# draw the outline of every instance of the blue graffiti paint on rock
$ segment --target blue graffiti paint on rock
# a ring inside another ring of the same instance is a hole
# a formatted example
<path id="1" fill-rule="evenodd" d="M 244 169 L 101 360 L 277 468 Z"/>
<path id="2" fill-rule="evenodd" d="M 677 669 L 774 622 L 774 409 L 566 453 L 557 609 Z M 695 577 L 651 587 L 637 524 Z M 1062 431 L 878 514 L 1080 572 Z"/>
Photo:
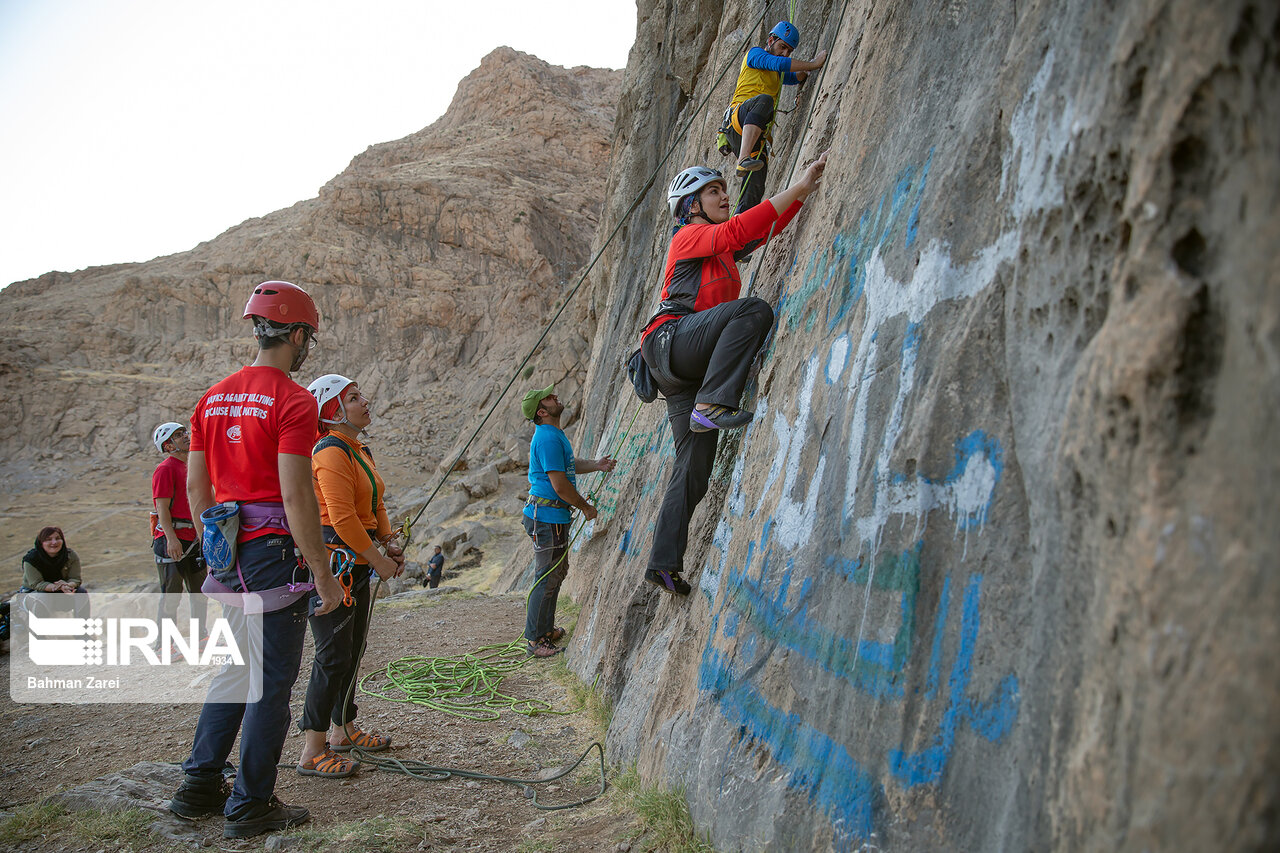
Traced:
<path id="1" fill-rule="evenodd" d="M 890 770 L 895 778 L 908 788 L 939 782 L 954 748 L 957 731 L 961 722 L 968 721 L 977 733 L 991 741 L 999 741 L 1011 728 L 1017 716 L 1020 702 L 1018 680 L 1012 675 L 1005 677 L 997 687 L 995 697 L 988 703 L 977 703 L 966 695 L 972 672 L 973 655 L 979 630 L 979 602 L 983 576 L 977 575 L 970 579 L 965 591 L 959 649 L 952 667 L 948 687 L 948 706 L 944 711 L 939 729 L 931 745 L 916 753 L 909 753 L 900 747 L 890 751 L 889 758 Z"/>
<path id="2" fill-rule="evenodd" d="M 862 296 L 866 282 L 866 264 L 876 249 L 889 246 L 902 234 L 904 247 L 909 248 L 917 239 L 920 209 L 926 186 L 933 154 L 932 149 L 922 167 L 908 166 L 899 172 L 891 189 L 879 198 L 874 209 L 866 208 L 860 216 L 856 227 L 836 234 L 829 249 L 815 251 L 808 260 L 800 285 L 792 292 L 782 294 L 778 304 L 779 325 L 795 328 L 803 321 L 805 333 L 811 332 L 821 313 L 825 318 L 827 331 L 833 331 Z M 822 306 L 810 304 L 818 293 L 826 293 Z"/>
<path id="3" fill-rule="evenodd" d="M 719 709 L 728 723 L 739 727 L 740 734 L 765 746 L 777 761 L 791 770 L 788 787 L 802 792 L 829 816 L 836 830 L 839 849 L 848 849 L 854 841 L 869 838 L 874 830 L 874 815 L 883 790 L 863 766 L 852 757 L 844 746 L 795 715 L 774 707 L 747 682 L 738 682 L 724 657 L 709 647 L 704 653 L 699 672 L 699 687 L 718 694 Z"/>

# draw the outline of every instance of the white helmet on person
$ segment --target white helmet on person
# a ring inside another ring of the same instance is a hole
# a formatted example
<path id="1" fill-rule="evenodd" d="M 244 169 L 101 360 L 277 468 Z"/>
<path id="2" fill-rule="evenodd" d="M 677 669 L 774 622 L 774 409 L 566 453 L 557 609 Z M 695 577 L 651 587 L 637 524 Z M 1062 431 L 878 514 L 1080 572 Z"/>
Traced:
<path id="1" fill-rule="evenodd" d="M 682 171 L 671 181 L 667 194 L 669 209 L 673 217 L 677 217 L 680 201 L 687 195 L 697 192 L 709 184 L 718 182 L 727 189 L 727 185 L 724 178 L 717 170 L 701 166 L 693 166 Z"/>
<path id="2" fill-rule="evenodd" d="M 186 428 L 183 424 L 175 422 L 165 422 L 155 428 L 152 436 L 153 442 L 158 450 L 162 453 L 166 452 L 163 445 L 177 432 Z"/>
<path id="3" fill-rule="evenodd" d="M 341 396 L 346 389 L 354 384 L 354 380 L 338 374 L 326 374 L 316 379 L 308 385 L 308 390 L 316 400 L 321 424 L 335 425 L 347 422 L 345 407 L 342 403 Z M 324 417 L 326 404 L 337 399 L 336 417 Z"/>

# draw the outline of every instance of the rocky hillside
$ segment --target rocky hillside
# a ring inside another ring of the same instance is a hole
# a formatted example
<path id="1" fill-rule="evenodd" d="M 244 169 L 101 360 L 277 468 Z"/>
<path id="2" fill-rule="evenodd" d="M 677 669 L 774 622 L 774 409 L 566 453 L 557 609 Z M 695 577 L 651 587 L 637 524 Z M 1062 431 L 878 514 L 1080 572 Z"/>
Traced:
<path id="1" fill-rule="evenodd" d="M 637 410 L 620 365 L 654 306 L 670 225 L 660 188 L 685 164 L 729 165 L 712 147 L 738 64 L 783 10 L 741 0 L 639 1 L 639 37 L 624 79 L 603 71 L 554 69 L 506 50 L 494 53 L 461 87 L 449 115 L 420 134 L 367 151 L 314 199 L 236 228 L 190 252 L 146 264 L 46 276 L 0 293 L 6 325 L 0 379 L 17 415 L 0 426 L 9 468 L 35 451 L 122 458 L 141 451 L 151 424 L 189 408 L 202 388 L 251 354 L 237 314 L 253 281 L 276 276 L 314 285 L 329 325 L 310 371 L 351 370 L 377 397 L 390 451 L 434 465 L 505 382 L 592 246 L 621 227 L 528 381 L 566 380 L 563 395 L 581 408 L 570 435 L 584 457 L 612 450 L 620 464 L 599 495 L 600 516 L 579 541 L 567 588 L 583 606 L 568 661 L 612 698 L 611 758 L 685 790 L 695 819 L 721 850 L 1253 850 L 1279 847 L 1280 537 L 1269 518 L 1280 497 L 1280 457 L 1271 446 L 1280 404 L 1280 290 L 1273 247 L 1280 242 L 1280 9 L 1248 0 L 883 4 L 826 0 L 797 4 L 802 56 L 830 49 L 826 71 L 782 103 L 770 184 L 781 188 L 793 166 L 831 148 L 826 181 L 792 225 L 742 269 L 749 291 L 777 307 L 776 333 L 747 395 L 754 425 L 722 439 L 710 493 L 694 517 L 686 568 L 695 593 L 675 601 L 640 583 L 672 448 L 661 402 Z M 510 405 L 473 454 L 521 444 Z M 529 563 L 527 545 L 507 567 L 514 586 Z"/>
<path id="2" fill-rule="evenodd" d="M 141 263 L 49 274 L 0 291 L 0 393 L 18 412 L 0 424 L 3 472 L 12 485 L 63 477 L 84 459 L 118 460 L 151 453 L 149 431 L 159 421 L 185 418 L 209 383 L 252 358 L 253 344 L 240 313 L 253 284 L 265 279 L 288 279 L 308 288 L 320 304 L 324 325 L 319 346 L 298 378 L 334 371 L 352 375 L 376 400 L 378 443 L 383 454 L 411 457 L 431 472 L 511 375 L 585 262 L 602 206 L 621 72 L 559 67 L 502 47 L 462 81 L 447 113 L 432 126 L 403 139 L 370 147 L 320 190 L 319 197 L 241 224 L 190 251 Z M 589 346 L 581 315 L 574 315 L 535 363 L 532 380 L 580 383 Z M 520 425 L 518 411 L 502 411 L 476 453 L 480 459 Z"/>
<path id="3" fill-rule="evenodd" d="M 616 704 L 608 745 L 616 761 L 636 760 L 643 776 L 685 786 L 695 819 L 722 850 L 1274 850 L 1280 797 L 1279 534 L 1270 517 L 1280 496 L 1280 456 L 1272 446 L 1280 404 L 1280 290 L 1274 248 L 1280 241 L 1280 13 L 1274 4 L 1164 0 L 1121 4 L 1040 2 L 798 3 L 803 57 L 830 48 L 826 74 L 783 102 L 770 186 L 784 186 L 791 164 L 832 149 L 825 183 L 791 227 L 742 270 L 752 292 L 777 306 L 776 333 L 746 402 L 757 414 L 751 429 L 723 438 L 710 493 L 694 517 L 686 569 L 696 590 L 687 600 L 671 600 L 640 582 L 672 447 L 661 403 L 646 406 L 623 440 L 636 405 L 619 367 L 655 302 L 670 225 L 660 193 L 651 191 L 608 251 L 593 294 L 599 316 L 577 444 L 584 456 L 614 448 L 620 464 L 601 494 L 601 515 L 580 540 L 569 585 L 583 609 L 569 662 L 586 682 L 598 680 Z M 611 231 L 673 140 L 678 152 L 656 175 L 659 189 L 685 164 L 727 165 L 712 144 L 744 48 L 761 41 L 783 6 L 712 0 L 692 8 L 642 0 L 639 35 L 618 108 L 616 148 L 598 240 Z"/>

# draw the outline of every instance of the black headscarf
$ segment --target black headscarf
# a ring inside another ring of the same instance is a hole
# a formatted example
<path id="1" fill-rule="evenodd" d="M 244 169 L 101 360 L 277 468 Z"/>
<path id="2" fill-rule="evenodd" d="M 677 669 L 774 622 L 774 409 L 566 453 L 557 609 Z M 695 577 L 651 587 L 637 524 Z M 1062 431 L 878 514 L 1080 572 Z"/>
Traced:
<path id="1" fill-rule="evenodd" d="M 56 531 L 61 537 L 62 531 L 58 528 L 46 528 L 41 530 L 35 541 L 35 547 L 27 552 L 23 560 L 36 568 L 40 573 L 44 581 L 48 583 L 54 583 L 65 579 L 63 572 L 67 564 L 69 556 L 69 551 L 64 536 L 62 549 L 55 555 L 50 557 L 44 549 L 42 543 L 50 537 Z"/>

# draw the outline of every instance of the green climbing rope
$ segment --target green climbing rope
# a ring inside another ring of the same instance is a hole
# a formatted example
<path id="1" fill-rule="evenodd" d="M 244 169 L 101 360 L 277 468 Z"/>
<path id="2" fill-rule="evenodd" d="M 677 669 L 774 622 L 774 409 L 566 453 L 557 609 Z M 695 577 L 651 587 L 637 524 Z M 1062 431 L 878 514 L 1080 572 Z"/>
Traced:
<path id="1" fill-rule="evenodd" d="M 522 667 L 528 659 L 522 640 L 504 645 L 490 645 L 458 657 L 406 656 L 388 663 L 384 669 L 371 672 L 360 679 L 360 692 L 395 702 L 415 704 L 448 715 L 476 721 L 495 721 L 506 711 L 529 716 L 544 714 L 569 714 L 573 711 L 557 711 L 547 702 L 539 699 L 519 698 L 502 692 L 504 678 Z"/>

